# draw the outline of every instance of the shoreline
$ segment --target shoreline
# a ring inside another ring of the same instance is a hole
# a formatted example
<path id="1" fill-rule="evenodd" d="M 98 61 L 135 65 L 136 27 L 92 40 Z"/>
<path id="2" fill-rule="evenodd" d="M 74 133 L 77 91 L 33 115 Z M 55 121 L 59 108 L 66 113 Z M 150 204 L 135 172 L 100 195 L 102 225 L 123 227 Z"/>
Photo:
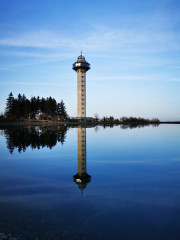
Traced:
<path id="1" fill-rule="evenodd" d="M 171 121 L 153 122 L 147 122 L 149 123 L 143 122 L 129 122 L 125 123 L 121 122 L 84 122 L 57 122 L 39 121 L 26 122 L 24 121 L 14 121 L 10 122 L 6 121 L 8 122 L 0 122 L 0 126 L 52 126 L 50 125 L 56 126 L 60 125 L 75 126 L 89 126 L 106 125 L 142 125 L 146 126 L 154 124 L 156 125 L 163 124 L 180 124 L 180 121 Z"/>

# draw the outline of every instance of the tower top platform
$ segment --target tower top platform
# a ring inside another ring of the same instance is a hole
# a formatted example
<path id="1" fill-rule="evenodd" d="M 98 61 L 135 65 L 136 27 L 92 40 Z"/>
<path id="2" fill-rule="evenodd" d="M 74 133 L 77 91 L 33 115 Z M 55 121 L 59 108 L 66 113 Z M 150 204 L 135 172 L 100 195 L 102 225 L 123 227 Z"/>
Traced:
<path id="1" fill-rule="evenodd" d="M 79 69 L 85 69 L 83 70 L 88 71 L 90 68 L 90 64 L 86 61 L 84 55 L 83 57 L 82 52 L 81 50 L 81 54 L 77 59 L 77 61 L 73 64 L 72 69 L 76 71 Z"/>

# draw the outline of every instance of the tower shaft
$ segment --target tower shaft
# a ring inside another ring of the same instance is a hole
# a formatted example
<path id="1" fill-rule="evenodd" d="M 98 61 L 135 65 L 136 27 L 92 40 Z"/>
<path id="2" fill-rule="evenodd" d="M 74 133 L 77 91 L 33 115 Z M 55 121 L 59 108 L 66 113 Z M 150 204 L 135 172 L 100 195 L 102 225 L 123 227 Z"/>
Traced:
<path id="1" fill-rule="evenodd" d="M 77 72 L 77 117 L 82 119 L 86 118 L 86 73 L 90 68 L 90 64 L 86 61 L 84 56 L 82 56 L 82 52 L 81 51 L 81 55 L 78 57 L 76 62 L 74 63 L 72 68 Z"/>
<path id="2" fill-rule="evenodd" d="M 80 118 L 85 118 L 86 116 L 86 71 L 83 69 L 78 69 L 77 72 L 77 117 Z"/>

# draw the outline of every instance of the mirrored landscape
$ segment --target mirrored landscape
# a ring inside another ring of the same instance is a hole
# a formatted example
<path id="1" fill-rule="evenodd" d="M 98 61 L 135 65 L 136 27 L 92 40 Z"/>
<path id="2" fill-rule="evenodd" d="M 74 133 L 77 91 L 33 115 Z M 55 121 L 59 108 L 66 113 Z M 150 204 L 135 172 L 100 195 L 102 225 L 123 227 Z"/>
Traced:
<path id="1" fill-rule="evenodd" d="M 0 233 L 10 234 L 20 240 L 79 239 L 140 239 L 175 240 L 180 238 L 180 125 L 160 125 L 153 125 L 147 126 L 129 125 L 85 127 L 72 127 L 64 125 L 56 126 L 1 127 L 0 134 Z"/>

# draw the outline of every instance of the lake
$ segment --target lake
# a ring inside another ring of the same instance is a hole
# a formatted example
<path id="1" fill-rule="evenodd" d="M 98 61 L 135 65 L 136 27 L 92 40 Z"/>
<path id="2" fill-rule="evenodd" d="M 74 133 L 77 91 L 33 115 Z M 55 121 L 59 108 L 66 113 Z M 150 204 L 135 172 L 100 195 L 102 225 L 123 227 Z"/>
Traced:
<path id="1" fill-rule="evenodd" d="M 1 127 L 0 134 L 0 233 L 10 233 L 21 240 L 49 240 L 70 239 L 94 240 L 98 239 L 145 240 L 180 240 L 180 125 L 161 125 L 131 128 L 127 126 L 76 128 L 72 128 L 64 126 L 28 127 Z"/>

